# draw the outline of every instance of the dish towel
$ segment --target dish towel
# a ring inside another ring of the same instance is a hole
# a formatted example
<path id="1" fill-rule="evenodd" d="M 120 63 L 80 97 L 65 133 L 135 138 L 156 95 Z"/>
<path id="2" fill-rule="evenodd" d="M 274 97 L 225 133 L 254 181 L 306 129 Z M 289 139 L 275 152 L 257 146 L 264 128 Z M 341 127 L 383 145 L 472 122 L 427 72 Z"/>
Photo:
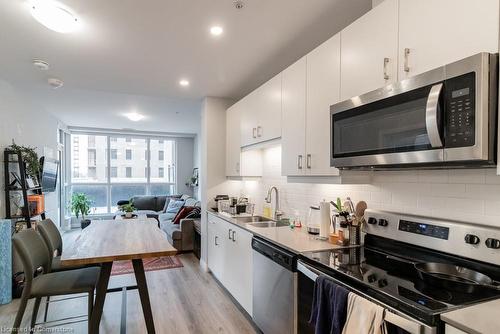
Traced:
<path id="1" fill-rule="evenodd" d="M 309 323 L 315 327 L 315 334 L 341 334 L 346 320 L 347 310 L 347 303 L 349 292 L 345 289 L 324 276 L 320 275 L 316 279 L 314 288 L 312 308 Z"/>
<path id="2" fill-rule="evenodd" d="M 384 309 L 376 304 L 371 302 L 364 298 L 352 293 L 349 293 L 347 307 L 347 316 L 345 325 L 341 334 L 381 334 L 385 333 L 384 316 Z"/>

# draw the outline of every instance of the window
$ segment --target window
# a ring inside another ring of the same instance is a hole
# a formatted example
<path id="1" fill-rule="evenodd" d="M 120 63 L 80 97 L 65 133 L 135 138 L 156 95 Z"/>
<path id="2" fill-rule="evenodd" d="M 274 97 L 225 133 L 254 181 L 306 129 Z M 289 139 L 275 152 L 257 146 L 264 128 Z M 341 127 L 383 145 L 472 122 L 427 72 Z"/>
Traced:
<path id="1" fill-rule="evenodd" d="M 124 199 L 128 199 L 135 195 L 164 195 L 175 194 L 176 190 L 175 177 L 175 151 L 176 143 L 175 139 L 155 139 L 145 136 L 127 136 L 92 133 L 91 135 L 78 132 L 70 134 L 68 154 L 70 158 L 67 168 L 68 182 L 66 193 L 69 199 L 72 193 L 81 192 L 87 194 L 92 202 L 91 214 L 111 213 L 116 211 L 116 201 Z"/>

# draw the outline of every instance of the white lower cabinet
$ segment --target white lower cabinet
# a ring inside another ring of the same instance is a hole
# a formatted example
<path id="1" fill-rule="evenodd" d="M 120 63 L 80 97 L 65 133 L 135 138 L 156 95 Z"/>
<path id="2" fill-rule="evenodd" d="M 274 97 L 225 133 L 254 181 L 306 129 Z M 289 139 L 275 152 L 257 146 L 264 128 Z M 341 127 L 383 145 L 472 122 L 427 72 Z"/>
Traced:
<path id="1" fill-rule="evenodd" d="M 212 215 L 208 215 L 208 267 L 216 277 L 246 311 L 252 316 L 252 278 L 253 262 L 251 242 L 252 240 L 252 233 Z"/>

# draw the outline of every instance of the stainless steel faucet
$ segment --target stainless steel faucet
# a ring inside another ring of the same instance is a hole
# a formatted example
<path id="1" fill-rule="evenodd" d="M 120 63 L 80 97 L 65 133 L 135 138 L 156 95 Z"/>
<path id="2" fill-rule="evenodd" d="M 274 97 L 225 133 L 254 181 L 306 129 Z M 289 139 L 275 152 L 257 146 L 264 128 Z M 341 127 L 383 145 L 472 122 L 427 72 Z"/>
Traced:
<path id="1" fill-rule="evenodd" d="M 276 194 L 275 195 L 275 202 L 276 200 L 275 206 L 274 219 L 278 221 L 283 217 L 283 213 L 280 209 L 279 191 L 278 191 L 277 187 L 273 186 L 270 188 L 269 188 L 265 201 L 270 204 L 271 204 L 272 200 L 272 191 L 274 190 Z"/>

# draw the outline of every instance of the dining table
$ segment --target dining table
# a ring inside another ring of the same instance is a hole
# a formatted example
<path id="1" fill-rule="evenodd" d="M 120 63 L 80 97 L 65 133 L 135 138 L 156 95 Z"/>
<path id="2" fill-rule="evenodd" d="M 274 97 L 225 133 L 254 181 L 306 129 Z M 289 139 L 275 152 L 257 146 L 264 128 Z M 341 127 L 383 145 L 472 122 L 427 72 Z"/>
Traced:
<path id="1" fill-rule="evenodd" d="M 61 266 L 90 265 L 101 265 L 101 271 L 96 288 L 95 302 L 90 317 L 90 333 L 98 333 L 105 300 L 107 293 L 121 291 L 125 297 L 125 303 L 122 299 L 122 319 L 120 327 L 120 333 L 126 333 L 126 291 L 138 289 L 148 334 L 155 333 L 155 330 L 150 301 L 147 283 L 144 269 L 143 260 L 147 258 L 176 255 L 177 251 L 168 241 L 164 232 L 159 229 L 155 219 L 146 218 L 138 219 L 108 220 L 93 220 L 91 224 L 83 230 L 73 243 L 63 250 L 61 257 Z M 113 261 L 131 260 L 137 285 L 108 289 Z"/>

